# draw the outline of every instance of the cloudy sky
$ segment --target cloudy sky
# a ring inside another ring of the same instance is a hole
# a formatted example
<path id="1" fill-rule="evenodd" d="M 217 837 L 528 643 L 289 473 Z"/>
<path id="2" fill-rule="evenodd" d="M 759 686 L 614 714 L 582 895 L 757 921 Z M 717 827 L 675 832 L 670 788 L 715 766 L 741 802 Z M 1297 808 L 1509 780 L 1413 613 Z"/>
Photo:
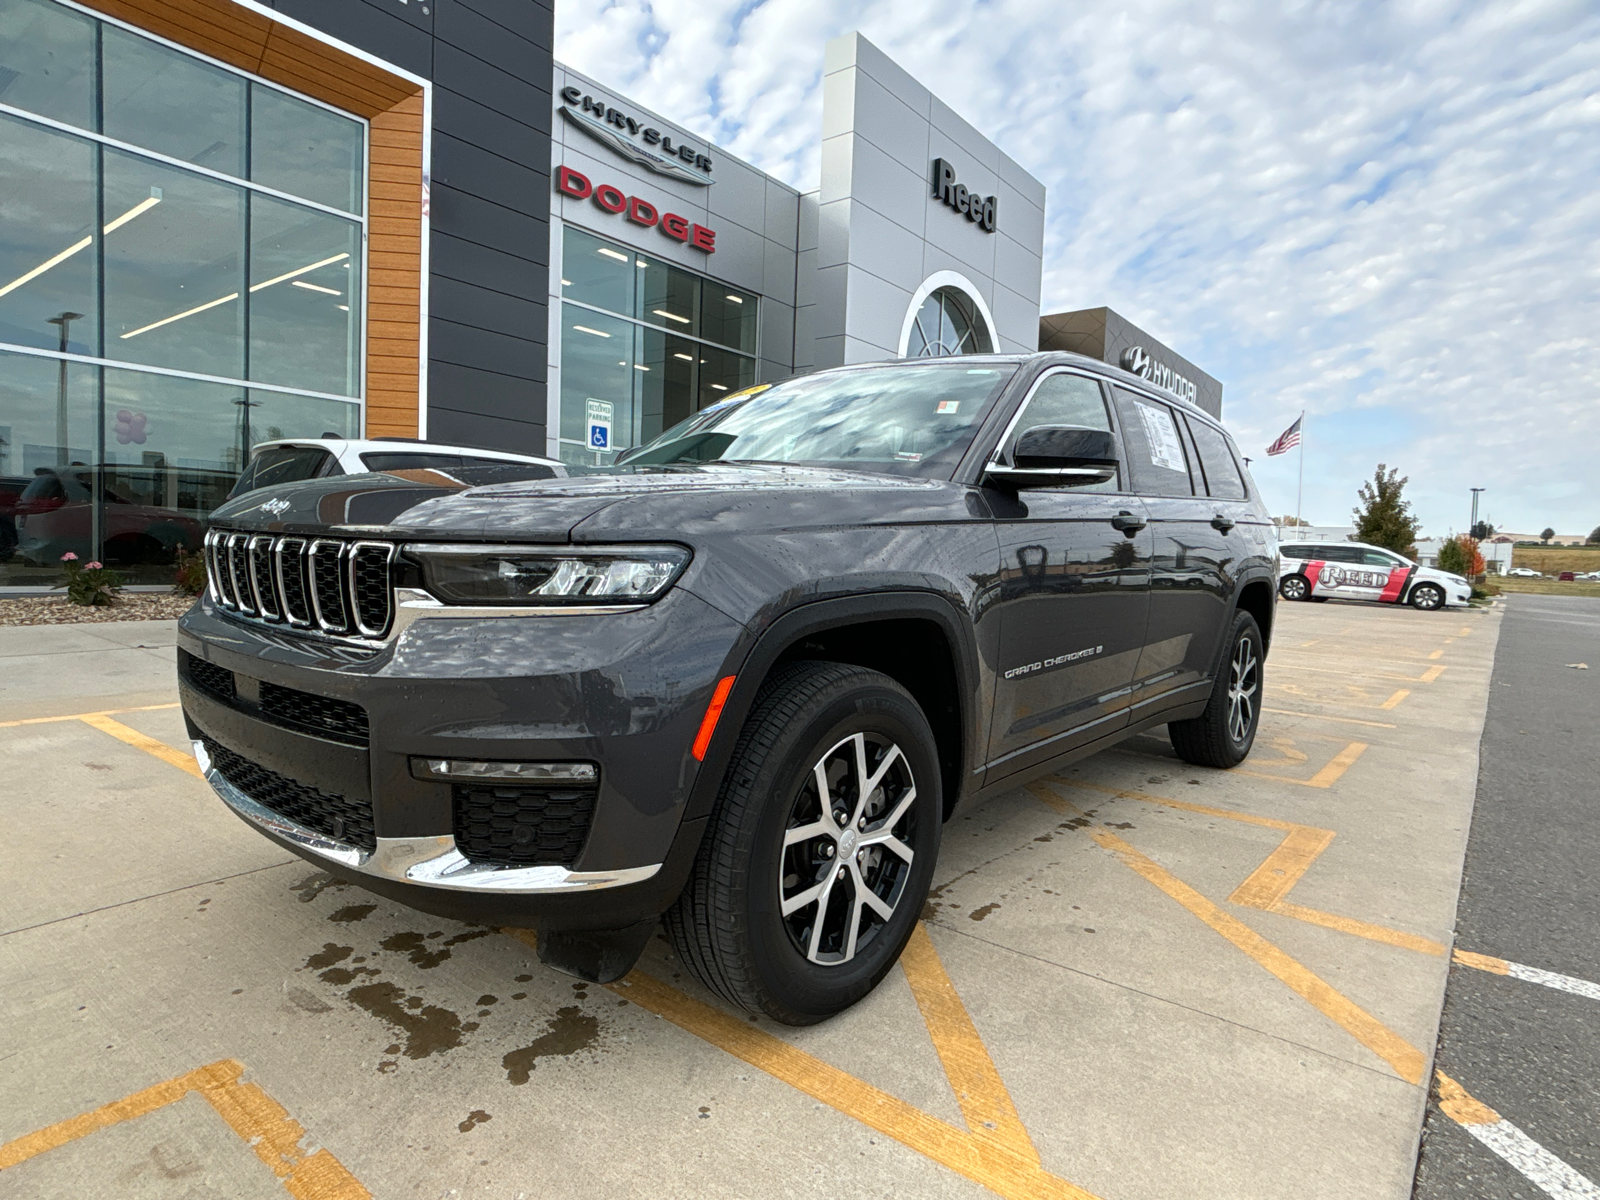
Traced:
<path id="1" fill-rule="evenodd" d="M 1294 512 L 1297 458 L 1261 452 L 1303 408 L 1308 414 L 1304 514 L 1317 523 L 1348 523 L 1357 485 L 1382 461 L 1401 469 L 1427 535 L 1466 525 L 1472 486 L 1487 486 L 1486 510 L 1502 530 L 1588 532 L 1600 518 L 1600 8 L 1591 1 L 1321 3 L 1142 0 L 1112 6 L 1041 0 L 878 0 L 853 5 L 835 0 L 564 0 L 557 4 L 557 56 L 802 189 L 818 179 L 823 43 L 857 28 L 1048 185 L 1045 311 L 1110 305 L 1225 382 L 1224 413 L 1275 513 Z"/>

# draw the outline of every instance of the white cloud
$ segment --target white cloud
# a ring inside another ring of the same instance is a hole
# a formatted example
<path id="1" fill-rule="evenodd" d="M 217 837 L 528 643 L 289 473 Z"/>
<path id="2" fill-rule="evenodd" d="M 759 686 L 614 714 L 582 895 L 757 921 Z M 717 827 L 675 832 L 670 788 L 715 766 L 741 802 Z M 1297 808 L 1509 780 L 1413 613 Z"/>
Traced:
<path id="1" fill-rule="evenodd" d="M 1486 485 L 1488 510 L 1502 527 L 1587 531 L 1600 521 L 1600 343 L 1600 15 L 1589 2 L 1201 3 L 1138 0 L 1114 8 L 1023 0 L 880 0 L 862 5 L 830 0 L 622 0 L 608 5 L 558 4 L 557 56 L 798 186 L 813 186 L 818 168 L 822 44 L 851 28 L 864 33 L 1047 184 L 1046 310 L 1109 304 L 1226 382 L 1225 416 L 1252 458 L 1303 408 L 1310 412 L 1306 513 L 1322 522 L 1345 520 L 1358 483 L 1381 460 L 1401 469 L 1430 532 L 1465 524 L 1470 485 Z M 1294 455 L 1253 464 L 1275 511 L 1294 505 Z"/>

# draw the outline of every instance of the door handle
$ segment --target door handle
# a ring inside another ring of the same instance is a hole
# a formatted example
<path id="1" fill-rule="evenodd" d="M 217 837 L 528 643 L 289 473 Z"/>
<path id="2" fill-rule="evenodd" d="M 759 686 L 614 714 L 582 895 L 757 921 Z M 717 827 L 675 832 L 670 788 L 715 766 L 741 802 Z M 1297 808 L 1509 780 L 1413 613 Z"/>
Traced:
<path id="1" fill-rule="evenodd" d="M 1130 539 L 1146 526 L 1147 521 L 1143 518 L 1125 510 L 1110 519 L 1110 523 L 1113 527 L 1125 533 Z"/>
<path id="2" fill-rule="evenodd" d="M 1214 516 L 1210 523 L 1214 528 L 1223 533 L 1227 533 L 1234 527 L 1235 523 L 1233 520 L 1220 513 Z"/>

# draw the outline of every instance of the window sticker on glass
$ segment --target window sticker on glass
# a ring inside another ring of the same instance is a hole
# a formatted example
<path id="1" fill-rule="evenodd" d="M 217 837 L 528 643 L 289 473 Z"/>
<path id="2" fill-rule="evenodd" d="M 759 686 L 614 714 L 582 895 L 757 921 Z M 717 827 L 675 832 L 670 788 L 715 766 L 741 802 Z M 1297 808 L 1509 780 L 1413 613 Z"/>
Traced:
<path id="1" fill-rule="evenodd" d="M 1166 411 L 1144 403 L 1135 401 L 1146 435 L 1152 465 L 1165 469 L 1184 473 L 1187 468 L 1181 445 L 1171 416 Z"/>
<path id="2" fill-rule="evenodd" d="M 960 402 L 955 400 L 942 400 L 937 403 L 936 410 L 937 414 L 953 414 L 959 412 Z"/>

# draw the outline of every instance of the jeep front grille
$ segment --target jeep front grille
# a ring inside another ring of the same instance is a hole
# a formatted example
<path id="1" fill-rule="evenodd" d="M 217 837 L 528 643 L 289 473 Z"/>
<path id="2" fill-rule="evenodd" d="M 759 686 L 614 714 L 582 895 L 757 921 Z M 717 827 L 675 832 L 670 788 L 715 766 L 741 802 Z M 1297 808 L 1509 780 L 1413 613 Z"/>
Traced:
<path id="1" fill-rule="evenodd" d="M 393 622 L 394 606 L 390 567 L 398 548 L 394 543 L 267 535 L 211 530 L 205 538 L 206 563 L 212 601 L 226 611 L 293 628 L 313 629 L 335 636 L 374 639 L 385 637 Z"/>

